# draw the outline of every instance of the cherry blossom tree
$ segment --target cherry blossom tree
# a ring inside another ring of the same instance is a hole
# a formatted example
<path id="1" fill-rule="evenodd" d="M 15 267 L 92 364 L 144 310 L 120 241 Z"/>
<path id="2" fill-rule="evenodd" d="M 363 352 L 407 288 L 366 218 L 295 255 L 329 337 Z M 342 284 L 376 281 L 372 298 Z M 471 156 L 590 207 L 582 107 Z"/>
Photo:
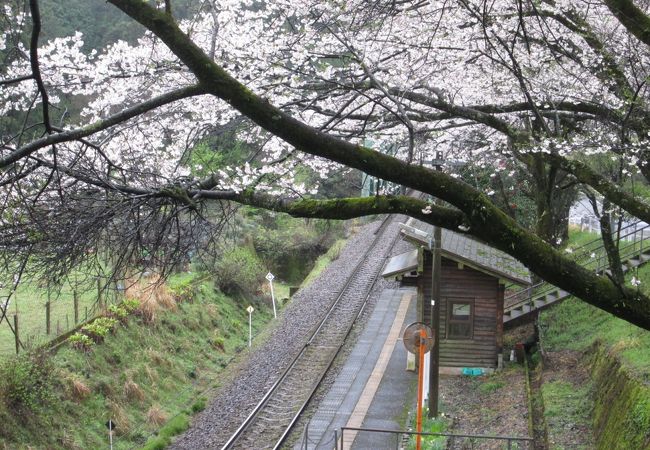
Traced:
<path id="1" fill-rule="evenodd" d="M 617 277 L 598 276 L 573 262 L 553 247 L 553 215 L 560 194 L 578 184 L 619 208 L 650 223 L 650 207 L 633 187 L 648 176 L 648 43 L 630 14 L 645 18 L 645 5 L 624 2 L 491 2 L 463 0 L 453 3 L 418 0 L 278 1 L 263 3 L 241 0 L 209 1 L 193 20 L 176 21 L 172 0 L 157 5 L 139 0 L 108 0 L 149 31 L 134 46 L 120 40 L 104 49 L 84 50 L 82 34 L 39 43 L 41 19 L 37 0 L 30 0 L 24 12 L 18 4 L 4 9 L 0 106 L 4 117 L 0 155 L 2 251 L 7 269 L 29 258 L 61 275 L 80 262 L 102 241 L 119 250 L 124 263 L 132 263 L 144 246 L 157 255 L 177 254 L 224 225 L 210 210 L 218 209 L 227 218 L 236 202 L 308 217 L 342 219 L 380 213 L 401 213 L 476 237 L 518 258 L 538 275 L 590 303 L 650 330 L 650 298 Z M 451 166 L 441 173 L 426 167 L 436 153 L 470 164 L 491 165 L 500 177 L 513 164 L 525 172 L 534 186 L 538 225 L 535 233 L 520 226 L 493 201 L 494 192 L 484 192 L 460 181 Z M 377 195 L 369 198 L 321 198 L 315 185 L 303 185 L 305 170 L 322 179 L 344 166 L 429 194 L 443 204 L 402 196 Z M 243 167 L 220 167 L 198 178 L 190 162 L 195 144 L 215 130 L 236 123 L 238 137 L 259 149 Z M 591 155 L 614 159 L 619 167 L 614 176 L 599 171 Z M 392 156 L 375 149 L 396 148 Z"/>

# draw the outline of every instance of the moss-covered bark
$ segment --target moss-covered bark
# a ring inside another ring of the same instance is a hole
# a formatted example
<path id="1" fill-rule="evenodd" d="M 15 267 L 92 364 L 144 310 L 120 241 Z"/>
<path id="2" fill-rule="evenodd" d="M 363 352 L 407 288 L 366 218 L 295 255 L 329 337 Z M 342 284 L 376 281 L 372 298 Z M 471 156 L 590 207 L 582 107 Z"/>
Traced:
<path id="1" fill-rule="evenodd" d="M 601 308 L 646 329 L 650 329 L 650 299 L 634 290 L 616 286 L 609 280 L 598 276 L 566 258 L 537 236 L 525 230 L 493 204 L 485 195 L 466 184 L 442 173 L 411 165 L 397 159 L 323 133 L 297 120 L 252 92 L 232 77 L 212 60 L 181 31 L 170 16 L 139 0 L 108 0 L 156 34 L 196 76 L 203 87 L 211 94 L 222 99 L 263 128 L 284 140 L 301 151 L 362 170 L 366 173 L 431 194 L 451 204 L 463 213 L 471 234 L 514 256 L 544 279 Z M 317 204 L 304 203 L 302 212 L 326 215 L 333 209 L 342 207 L 335 203 L 326 205 L 318 211 Z M 428 216 L 424 220 L 434 223 L 434 219 Z M 386 212 L 377 207 L 376 213 Z M 242 197 L 239 201 L 246 202 L 248 198 Z"/>
<path id="2" fill-rule="evenodd" d="M 641 41 L 650 46 L 650 17 L 645 14 L 641 9 L 636 6 L 632 0 L 604 0 L 604 2 L 610 10 L 627 30 L 635 36 Z"/>

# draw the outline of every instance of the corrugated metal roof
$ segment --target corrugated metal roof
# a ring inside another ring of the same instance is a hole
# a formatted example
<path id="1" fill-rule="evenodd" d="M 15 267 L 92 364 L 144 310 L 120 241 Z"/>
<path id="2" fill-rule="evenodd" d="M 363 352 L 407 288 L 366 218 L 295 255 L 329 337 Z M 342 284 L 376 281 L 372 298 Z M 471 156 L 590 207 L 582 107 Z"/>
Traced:
<path id="1" fill-rule="evenodd" d="M 419 265 L 418 256 L 418 249 L 413 250 L 397 255 L 391 258 L 388 262 L 382 274 L 383 277 L 388 277 L 417 270 Z"/>
<path id="2" fill-rule="evenodd" d="M 530 284 L 530 275 L 528 269 L 510 255 L 469 237 L 443 228 L 441 247 L 443 256 L 462 263 L 466 263 L 470 266 L 499 278 L 504 278 L 518 284 Z M 430 248 L 433 244 L 433 225 L 411 218 L 402 229 L 402 233 L 408 240 Z"/>

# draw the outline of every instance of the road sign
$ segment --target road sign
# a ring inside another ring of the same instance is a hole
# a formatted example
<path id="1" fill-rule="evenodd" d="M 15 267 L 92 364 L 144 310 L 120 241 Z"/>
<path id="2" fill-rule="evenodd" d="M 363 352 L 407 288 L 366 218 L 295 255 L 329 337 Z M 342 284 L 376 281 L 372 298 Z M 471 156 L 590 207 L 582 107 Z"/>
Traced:
<path id="1" fill-rule="evenodd" d="M 245 310 L 250 314 L 252 314 L 254 312 L 254 308 L 251 306 L 250 306 Z"/>
<path id="2" fill-rule="evenodd" d="M 274 318 L 277 318 L 277 315 L 275 301 L 273 285 L 272 280 L 273 282 L 274 276 L 270 271 L 266 276 L 265 278 L 269 281 L 272 299 Z"/>

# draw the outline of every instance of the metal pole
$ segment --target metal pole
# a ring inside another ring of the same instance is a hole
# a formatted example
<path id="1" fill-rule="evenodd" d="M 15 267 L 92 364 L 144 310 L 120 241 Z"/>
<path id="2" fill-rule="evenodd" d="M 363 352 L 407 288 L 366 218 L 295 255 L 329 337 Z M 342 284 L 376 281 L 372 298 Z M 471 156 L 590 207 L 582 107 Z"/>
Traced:
<path id="1" fill-rule="evenodd" d="M 416 431 L 418 432 L 416 440 L 416 450 L 421 450 L 421 442 L 422 422 L 423 395 L 424 381 L 424 365 L 425 345 L 426 333 L 424 329 L 420 329 L 419 357 L 418 384 L 417 406 L 416 423 Z"/>
<path id="2" fill-rule="evenodd" d="M 252 311 L 249 311 L 249 348 L 251 347 L 252 343 Z"/>
<path id="3" fill-rule="evenodd" d="M 339 446 L 338 431 L 336 430 L 334 430 L 335 444 L 335 450 L 339 450 Z M 342 427 L 341 432 L 341 442 L 343 438 L 344 429 Z"/>
<path id="4" fill-rule="evenodd" d="M 275 318 L 277 318 L 276 307 L 274 293 L 273 285 L 272 280 L 269 280 L 271 292 L 273 309 L 274 317 Z"/>
<path id="5" fill-rule="evenodd" d="M 113 433 L 111 421 L 109 419 L 109 438 L 110 450 L 113 450 Z"/>

